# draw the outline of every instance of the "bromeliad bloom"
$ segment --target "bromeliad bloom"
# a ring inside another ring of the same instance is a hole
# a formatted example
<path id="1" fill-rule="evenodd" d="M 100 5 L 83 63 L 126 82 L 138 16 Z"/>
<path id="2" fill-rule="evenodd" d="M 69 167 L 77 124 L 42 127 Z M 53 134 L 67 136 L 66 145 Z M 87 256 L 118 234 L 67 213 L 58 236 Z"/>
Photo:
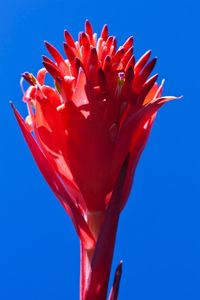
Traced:
<path id="1" fill-rule="evenodd" d="M 163 81 L 160 86 L 156 83 L 158 74 L 149 77 L 156 63 L 156 58 L 150 59 L 151 51 L 146 52 L 136 63 L 133 51 L 133 37 L 128 38 L 122 46 L 117 48 L 116 37 L 108 35 L 108 29 L 105 24 L 98 40 L 90 23 L 86 20 L 84 32 L 79 33 L 78 41 L 75 42 L 69 32 L 65 31 L 64 50 L 67 58 L 63 57 L 54 46 L 47 42 L 44 43 L 52 58 L 43 56 L 43 68 L 39 71 L 36 77 L 30 73 L 24 73 L 23 78 L 31 85 L 24 93 L 23 99 L 28 109 L 28 115 L 25 122 L 13 106 L 19 125 L 37 164 L 54 193 L 66 210 L 73 222 L 81 242 L 81 277 L 80 300 L 106 300 L 108 283 L 119 216 L 127 200 L 136 166 L 148 138 L 158 109 L 166 102 L 176 97 L 161 97 Z M 121 262 L 117 269 L 114 282 L 109 299 L 117 299 L 121 270 Z M 53 77 L 54 86 L 45 85 L 45 76 L 48 72 Z"/>

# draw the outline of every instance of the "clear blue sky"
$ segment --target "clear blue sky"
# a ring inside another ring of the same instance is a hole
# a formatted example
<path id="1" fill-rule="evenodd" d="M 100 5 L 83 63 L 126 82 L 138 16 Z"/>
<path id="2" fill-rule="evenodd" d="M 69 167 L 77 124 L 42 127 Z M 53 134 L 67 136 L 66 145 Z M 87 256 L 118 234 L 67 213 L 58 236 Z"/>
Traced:
<path id="1" fill-rule="evenodd" d="M 150 300 L 200 300 L 200 164 L 199 119 L 200 101 L 199 97 L 200 75 L 199 56 L 200 52 L 199 31 L 200 26 L 199 17 L 200 5 L 197 0 L 139 1 L 87 1 L 7 0 L 0 3 L 0 134 L 1 139 L 0 158 L 0 300 L 63 300 L 78 299 L 79 291 L 79 243 L 70 221 L 41 176 L 20 133 L 8 103 L 11 99 L 24 116 L 27 110 L 21 101 L 22 96 L 19 85 L 20 74 L 25 71 L 36 72 L 41 66 L 41 55 L 46 53 L 43 42 L 46 39 L 61 49 L 64 29 L 69 29 L 75 37 L 83 28 L 85 18 L 90 19 L 98 34 L 103 23 L 107 23 L 112 34 L 116 35 L 120 44 L 130 35 L 135 35 L 135 49 L 137 57 L 150 48 L 159 59 L 156 69 L 160 75 L 160 80 L 166 77 L 165 94 L 184 95 L 184 100 L 169 103 L 160 110 L 149 141 L 138 167 L 132 192 L 128 204 L 121 217 L 113 268 L 115 268 L 119 260 L 123 258 L 124 266 L 119 299 Z"/>

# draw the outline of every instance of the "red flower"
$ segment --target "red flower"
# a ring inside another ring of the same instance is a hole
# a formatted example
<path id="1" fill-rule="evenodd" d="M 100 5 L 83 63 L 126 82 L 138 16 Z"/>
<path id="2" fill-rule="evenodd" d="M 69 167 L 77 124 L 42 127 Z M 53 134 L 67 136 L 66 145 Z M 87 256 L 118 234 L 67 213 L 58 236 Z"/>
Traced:
<path id="1" fill-rule="evenodd" d="M 156 82 L 158 74 L 149 77 L 156 63 L 156 58 L 150 59 L 151 51 L 146 52 L 136 63 L 133 53 L 133 37 L 128 38 L 124 44 L 117 49 L 116 38 L 108 35 L 108 29 L 105 24 L 98 40 L 92 28 L 90 22 L 86 21 L 85 32 L 79 33 L 78 41 L 74 42 L 72 37 L 66 30 L 64 48 L 67 59 L 63 58 L 56 48 L 47 42 L 45 44 L 53 60 L 43 56 L 43 64 L 45 68 L 40 70 L 35 78 L 31 73 L 24 73 L 23 76 L 31 85 L 23 95 L 28 108 L 28 116 L 25 122 L 14 107 L 14 111 L 23 134 L 36 161 L 47 182 L 70 216 L 80 238 L 82 247 L 81 292 L 81 299 L 97 299 L 102 300 L 106 298 L 107 288 L 119 215 L 127 200 L 136 166 L 145 145 L 158 109 L 166 102 L 176 97 L 161 97 L 163 83 L 159 86 Z M 110 299 L 117 299 L 119 279 L 119 270 L 118 268 Z M 45 84 L 45 76 L 47 72 L 54 78 L 53 88 Z"/>

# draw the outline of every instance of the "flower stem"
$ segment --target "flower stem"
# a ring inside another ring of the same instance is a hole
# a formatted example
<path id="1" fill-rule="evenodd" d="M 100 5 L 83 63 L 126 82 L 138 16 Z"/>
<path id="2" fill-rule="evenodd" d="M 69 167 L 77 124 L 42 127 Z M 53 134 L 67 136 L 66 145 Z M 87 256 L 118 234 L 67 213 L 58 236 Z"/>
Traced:
<path id="1" fill-rule="evenodd" d="M 89 216 L 88 221 L 91 230 L 94 235 L 96 240 L 96 246 L 92 249 L 85 249 L 81 243 L 81 257 L 80 280 L 80 300 L 106 300 L 107 291 L 112 261 L 115 243 L 115 239 L 117 230 L 118 220 L 118 216 L 109 215 L 111 222 L 105 222 L 105 217 L 103 212 L 101 213 L 98 212 Z"/>

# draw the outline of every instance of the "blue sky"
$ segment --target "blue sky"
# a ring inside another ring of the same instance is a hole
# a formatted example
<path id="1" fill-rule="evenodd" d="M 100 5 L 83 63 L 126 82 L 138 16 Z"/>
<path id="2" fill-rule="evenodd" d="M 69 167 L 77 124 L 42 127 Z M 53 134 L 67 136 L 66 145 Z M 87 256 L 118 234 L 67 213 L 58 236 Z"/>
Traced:
<path id="1" fill-rule="evenodd" d="M 141 1 L 102 1 L 97 2 L 37 0 L 21 1 L 7 0 L 0 3 L 0 98 L 1 102 L 0 113 L 0 134 L 1 138 L 0 157 L 1 170 L 0 175 L 0 299 L 5 300 L 17 299 L 24 300 L 51 300 L 78 299 L 79 291 L 79 243 L 70 221 L 41 176 L 20 133 L 9 106 L 9 100 L 13 101 L 24 116 L 27 110 L 21 101 L 22 94 L 19 86 L 20 74 L 25 71 L 36 72 L 41 66 L 41 54 L 47 54 L 42 41 L 47 40 L 61 49 L 64 29 L 69 29 L 75 38 L 78 32 L 82 30 L 85 18 L 90 19 L 96 32 L 99 33 L 103 24 L 108 23 L 111 34 L 116 35 L 120 45 L 130 34 L 135 36 L 135 52 L 137 58 L 150 48 L 159 59 L 156 69 L 160 75 L 159 79 L 166 78 L 165 95 L 184 95 L 183 100 L 167 104 L 160 110 L 148 144 L 138 166 L 133 188 L 128 204 L 121 217 L 113 266 L 113 270 L 121 258 L 124 263 L 119 299 L 152 300 L 183 299 L 200 300 L 200 205 L 199 114 L 200 104 L 199 100 L 200 70 L 199 55 L 200 51 L 199 34 L 200 23 L 199 18 L 200 5 L 197 0 Z"/>

